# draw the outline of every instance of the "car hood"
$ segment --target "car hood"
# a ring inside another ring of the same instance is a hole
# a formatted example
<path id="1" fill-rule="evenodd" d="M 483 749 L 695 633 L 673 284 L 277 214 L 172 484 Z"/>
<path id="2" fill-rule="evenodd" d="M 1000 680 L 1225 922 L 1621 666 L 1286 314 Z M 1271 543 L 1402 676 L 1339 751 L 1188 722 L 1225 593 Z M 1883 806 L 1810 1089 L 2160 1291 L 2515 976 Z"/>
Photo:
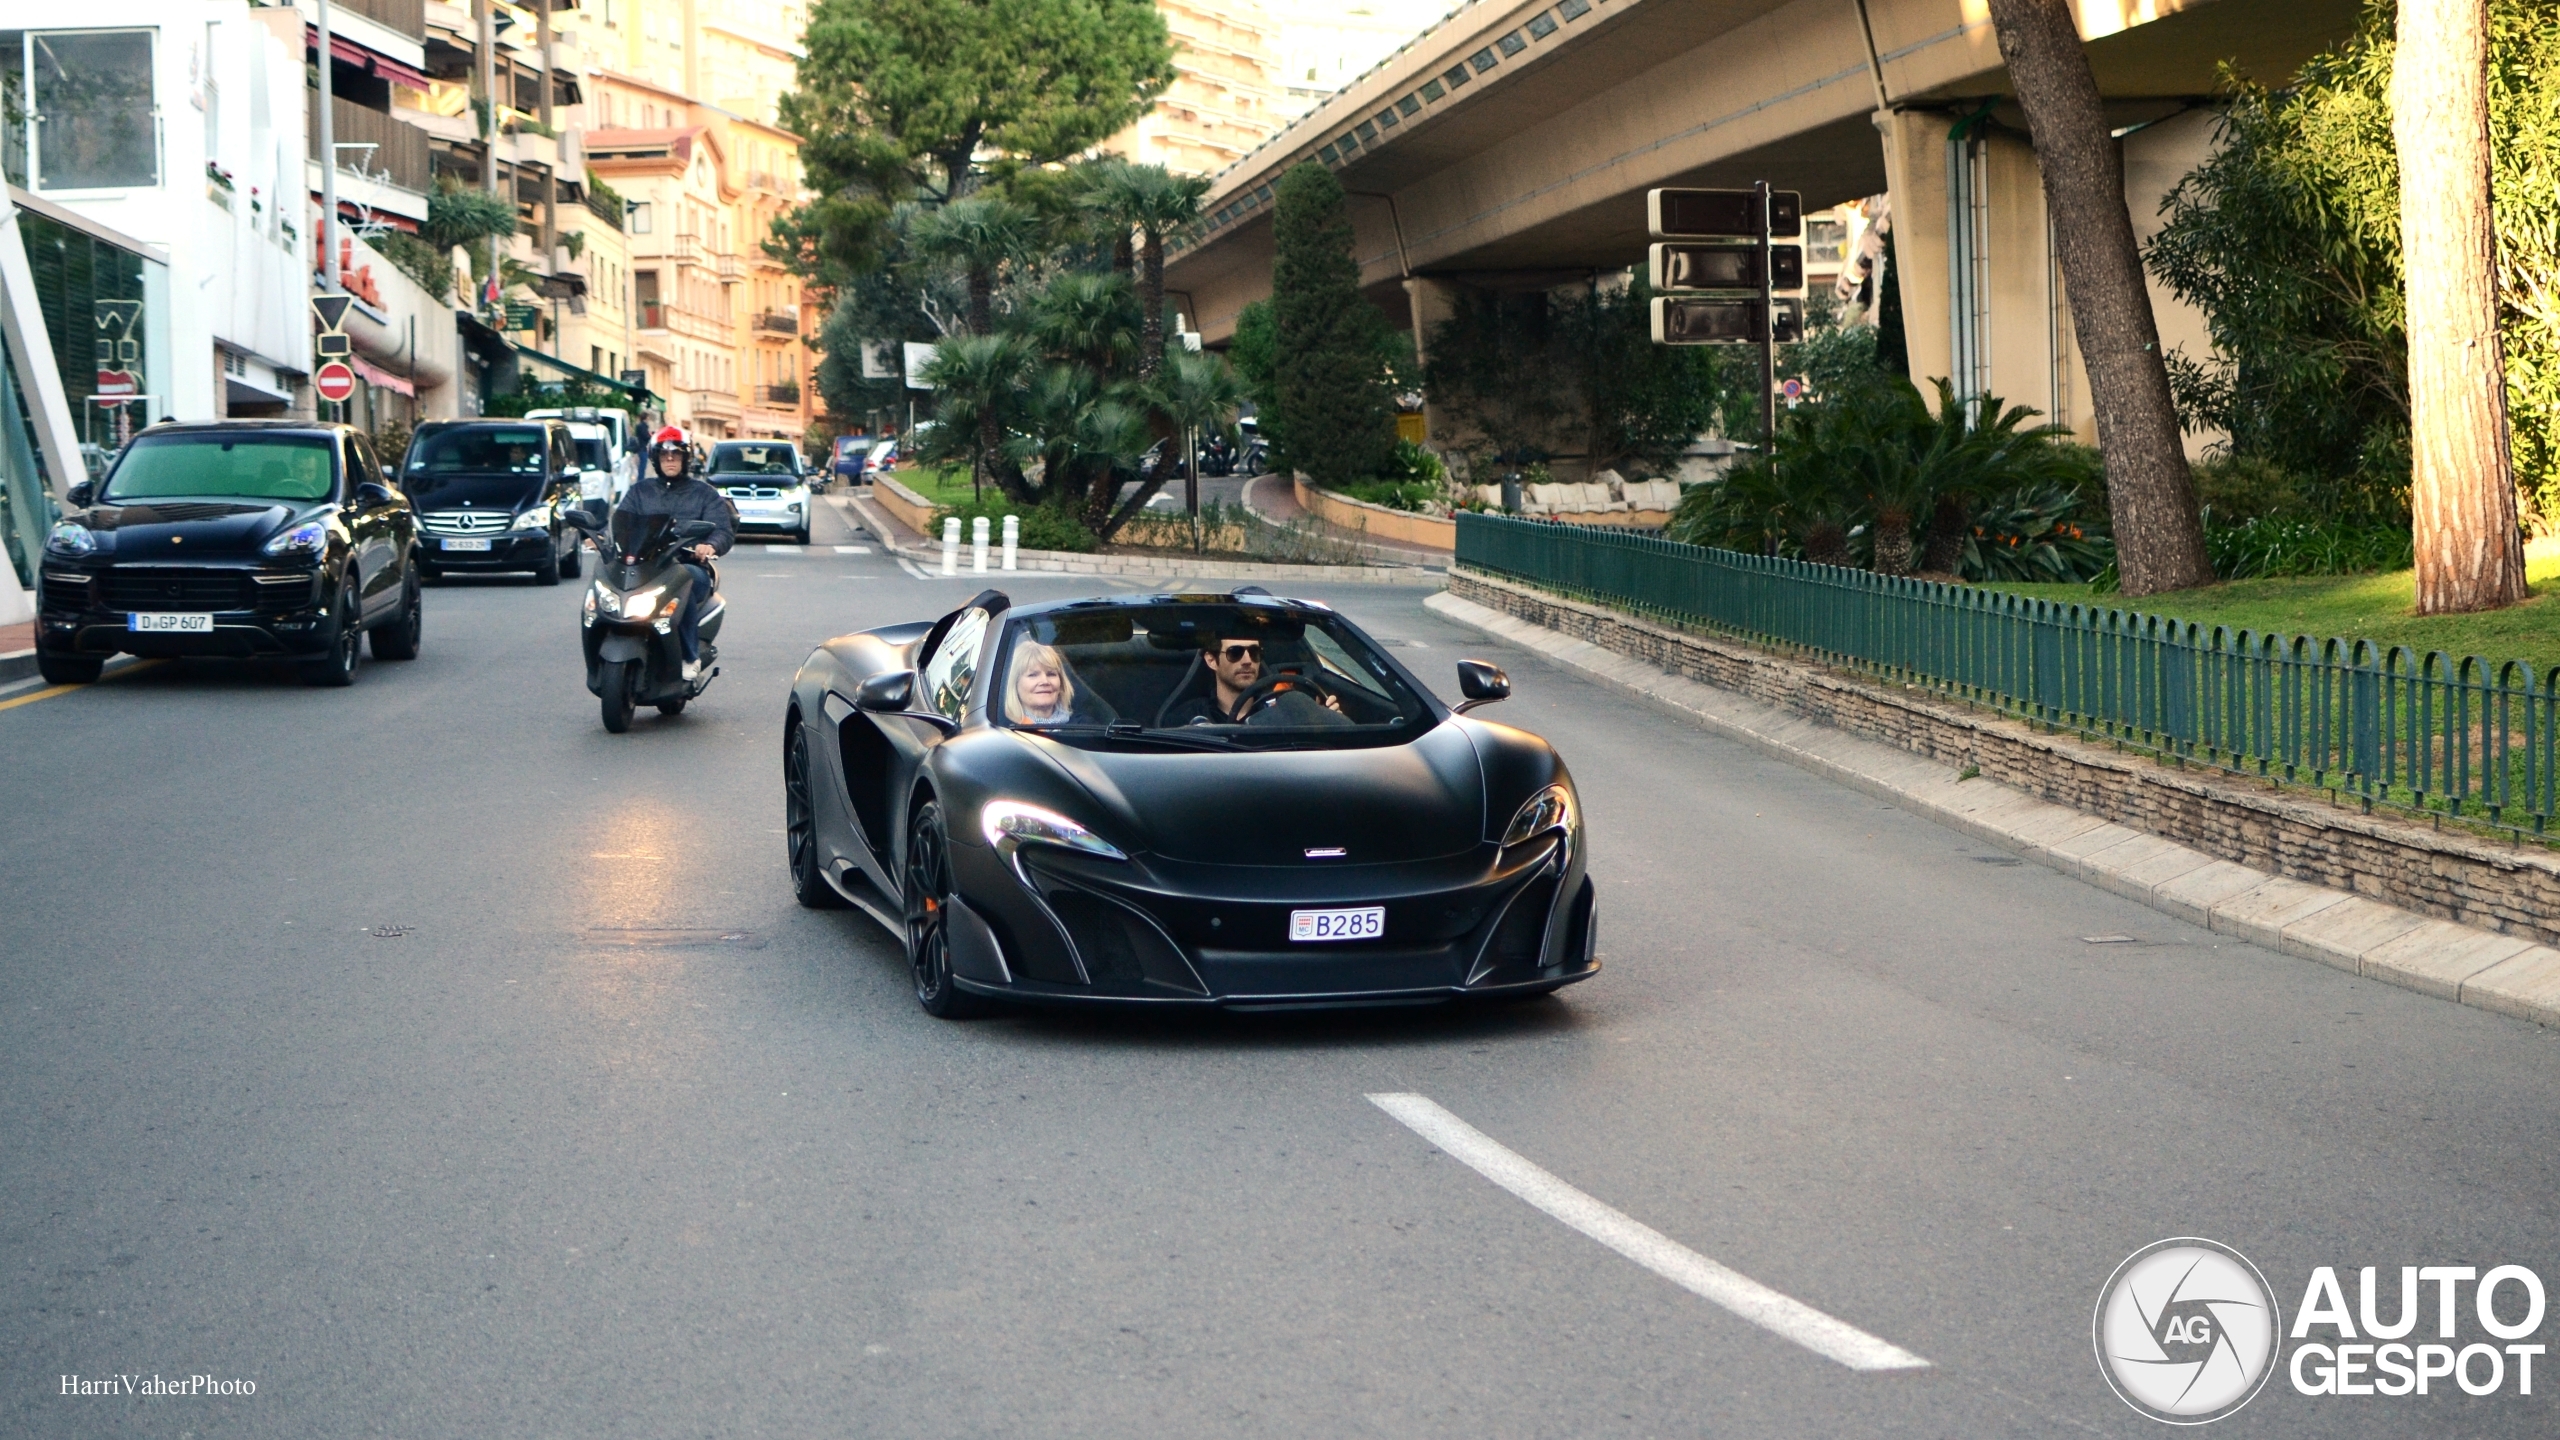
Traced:
<path id="1" fill-rule="evenodd" d="M 1304 866 L 1313 851 L 1340 848 L 1348 864 L 1434 859 L 1463 852 L 1482 842 L 1485 786 L 1475 751 L 1457 727 L 1443 723 L 1408 744 L 1364 749 L 1279 751 L 1227 754 L 1126 749 L 1089 750 L 1015 731 L 1075 780 L 1107 814 L 1095 816 L 1106 836 L 1127 838 L 1151 853 L 1191 863 Z"/>
<path id="2" fill-rule="evenodd" d="M 165 499 L 92 507 L 79 520 L 100 537 L 102 551 L 122 560 L 181 560 L 229 558 L 255 554 L 268 539 L 302 520 L 329 513 L 334 507 L 325 503 L 212 499 Z"/>

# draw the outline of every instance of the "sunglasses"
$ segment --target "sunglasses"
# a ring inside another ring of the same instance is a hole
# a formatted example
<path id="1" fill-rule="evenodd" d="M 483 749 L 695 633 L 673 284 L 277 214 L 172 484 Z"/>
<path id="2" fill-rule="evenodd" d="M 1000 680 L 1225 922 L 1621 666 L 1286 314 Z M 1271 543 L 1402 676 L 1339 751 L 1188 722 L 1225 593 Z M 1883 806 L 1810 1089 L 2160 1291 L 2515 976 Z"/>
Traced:
<path id="1" fill-rule="evenodd" d="M 1222 653 L 1224 659 L 1231 663 L 1249 659 L 1259 660 L 1262 646 L 1258 641 L 1249 643 L 1231 643 L 1224 646 Z"/>

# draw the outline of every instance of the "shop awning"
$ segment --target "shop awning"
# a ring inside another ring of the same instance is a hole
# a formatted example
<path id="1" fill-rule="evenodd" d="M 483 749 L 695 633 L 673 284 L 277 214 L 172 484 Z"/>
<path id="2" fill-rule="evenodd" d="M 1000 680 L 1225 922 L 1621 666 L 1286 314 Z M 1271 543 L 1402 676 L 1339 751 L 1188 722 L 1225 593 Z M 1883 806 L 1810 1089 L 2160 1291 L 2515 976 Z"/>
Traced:
<path id="1" fill-rule="evenodd" d="M 356 372 L 371 385 L 405 396 L 415 397 L 415 388 L 409 380 L 372 363 L 360 356 L 351 356 L 349 360 Z"/>
<path id="2" fill-rule="evenodd" d="M 367 48 L 332 30 L 331 51 L 335 58 L 392 83 L 423 91 L 430 88 L 430 80 L 422 72 L 398 60 Z M 306 25 L 306 50 L 316 49 L 318 45 L 317 25 Z"/>
<path id="3" fill-rule="evenodd" d="M 643 402 L 656 398 L 645 386 L 635 386 L 572 364 L 518 342 L 509 342 L 522 360 L 535 362 L 560 374 L 598 387 L 621 392 Z"/>

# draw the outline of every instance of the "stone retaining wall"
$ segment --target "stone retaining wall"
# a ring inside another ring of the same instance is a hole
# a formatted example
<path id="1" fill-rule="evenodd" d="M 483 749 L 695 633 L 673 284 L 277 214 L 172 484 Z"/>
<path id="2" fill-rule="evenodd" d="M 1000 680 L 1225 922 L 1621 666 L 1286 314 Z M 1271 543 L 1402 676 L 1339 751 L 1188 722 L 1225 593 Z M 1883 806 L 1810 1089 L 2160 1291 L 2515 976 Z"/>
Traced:
<path id="1" fill-rule="evenodd" d="M 1666 670 L 1949 765 L 1970 765 L 2002 784 L 2247 866 L 2457 922 L 2551 943 L 2560 942 L 2560 855 L 2390 814 L 2369 814 L 2332 804 L 2316 792 L 2286 788 L 2201 765 L 2184 766 L 2069 734 L 2054 734 L 1912 688 L 1892 688 L 1864 677 L 1673 628 L 1476 572 L 1452 568 L 1451 594 Z"/>

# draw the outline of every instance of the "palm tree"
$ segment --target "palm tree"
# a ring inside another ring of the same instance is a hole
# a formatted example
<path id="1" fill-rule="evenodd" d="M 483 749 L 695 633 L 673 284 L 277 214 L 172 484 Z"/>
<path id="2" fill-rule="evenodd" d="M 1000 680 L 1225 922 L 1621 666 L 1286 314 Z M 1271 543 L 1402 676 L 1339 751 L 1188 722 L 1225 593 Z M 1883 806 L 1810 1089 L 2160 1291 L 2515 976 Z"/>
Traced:
<path id="1" fill-rule="evenodd" d="M 1207 177 L 1177 176 L 1160 166 L 1119 162 L 1104 167 L 1088 196 L 1086 204 L 1123 231 L 1136 230 L 1142 238 L 1136 271 L 1141 308 L 1140 379 L 1151 382 L 1163 367 L 1165 355 L 1164 312 L 1164 243 L 1167 236 L 1196 220 L 1209 185 Z"/>
<path id="2" fill-rule="evenodd" d="M 1105 378 L 1119 371 L 1140 344 L 1138 317 L 1132 313 L 1129 288 L 1115 275 L 1072 272 L 1056 277 L 1031 300 L 1025 325 L 1028 334 L 1052 357 L 1086 365 Z"/>
<path id="3" fill-rule="evenodd" d="M 1007 335 L 971 335 L 943 341 L 923 375 L 937 390 L 937 424 L 927 432 L 919 457 L 931 464 L 968 460 L 976 488 L 992 478 L 1009 498 L 1028 504 L 1035 498 L 1017 466 L 1007 463 L 1004 437 L 1021 408 L 1021 396 L 1037 357 L 1020 339 Z"/>
<path id="4" fill-rule="evenodd" d="M 1038 216 L 1030 209 L 993 195 L 978 195 L 951 202 L 916 219 L 909 234 L 912 244 L 926 257 L 959 265 L 967 274 L 969 330 L 983 337 L 993 331 L 992 297 L 997 270 L 1029 253 L 1038 232 Z"/>
<path id="5" fill-rule="evenodd" d="M 1139 394 L 1150 411 L 1173 428 L 1177 437 L 1198 430 L 1232 435 L 1236 417 L 1247 396 L 1243 383 L 1222 356 L 1177 352 L 1167 358 L 1166 366 L 1153 384 L 1140 387 Z M 1099 538 L 1107 542 L 1179 470 L 1174 464 L 1162 464 L 1098 531 Z M 1189 465 L 1191 457 L 1186 454 L 1182 462 Z"/>

